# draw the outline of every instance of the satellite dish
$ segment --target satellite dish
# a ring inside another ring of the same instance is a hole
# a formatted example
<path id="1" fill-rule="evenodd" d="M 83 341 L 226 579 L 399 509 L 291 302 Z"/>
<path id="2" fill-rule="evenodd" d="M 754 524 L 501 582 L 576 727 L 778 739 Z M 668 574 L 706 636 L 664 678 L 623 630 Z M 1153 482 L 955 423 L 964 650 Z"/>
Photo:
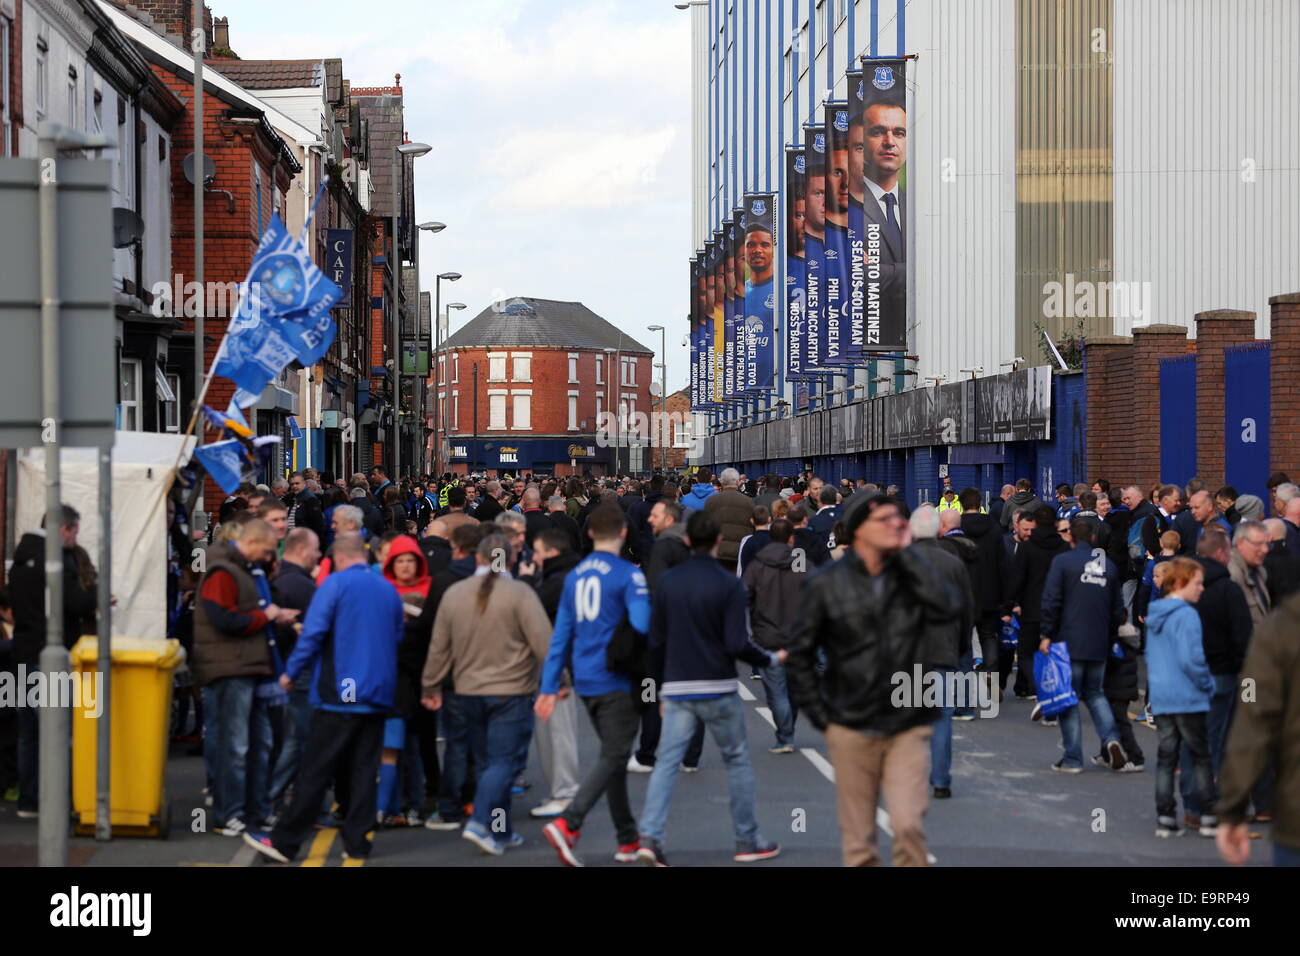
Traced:
<path id="1" fill-rule="evenodd" d="M 663 389 L 658 381 L 652 381 L 649 385 L 649 393 L 652 397 L 659 398 Z"/>
<path id="2" fill-rule="evenodd" d="M 185 177 L 192 185 L 195 181 L 195 153 L 190 153 L 184 157 L 182 165 Z M 206 153 L 203 157 L 203 181 L 205 186 L 215 180 L 215 163 Z"/>
<path id="3" fill-rule="evenodd" d="M 141 217 L 131 209 L 123 207 L 114 207 L 113 212 L 113 242 L 114 248 L 121 248 L 132 245 L 142 237 L 144 230 L 144 223 Z"/>

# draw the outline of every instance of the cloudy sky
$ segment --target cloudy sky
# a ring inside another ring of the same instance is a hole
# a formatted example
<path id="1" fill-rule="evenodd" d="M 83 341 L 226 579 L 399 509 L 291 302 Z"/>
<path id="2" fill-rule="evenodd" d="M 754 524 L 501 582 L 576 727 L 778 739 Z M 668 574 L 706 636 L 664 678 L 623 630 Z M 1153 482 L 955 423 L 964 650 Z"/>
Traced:
<path id="1" fill-rule="evenodd" d="M 525 296 L 581 301 L 648 347 L 659 351 L 659 334 L 644 330 L 650 323 L 667 326 L 669 391 L 685 386 L 688 373 L 684 281 L 690 249 L 690 17 L 667 0 L 430 0 L 317 0 L 309 5 L 246 0 L 207 0 L 215 15 L 230 17 L 230 45 L 242 58 L 340 57 L 353 87 L 391 85 L 400 72 L 410 138 L 433 145 L 433 151 L 416 162 L 417 218 L 447 223 L 441 235 L 422 235 L 422 284 L 429 291 L 436 272 L 458 270 L 465 278 L 443 285 L 443 300 L 464 302 L 468 308 L 452 316 L 453 331 L 496 299 Z"/>

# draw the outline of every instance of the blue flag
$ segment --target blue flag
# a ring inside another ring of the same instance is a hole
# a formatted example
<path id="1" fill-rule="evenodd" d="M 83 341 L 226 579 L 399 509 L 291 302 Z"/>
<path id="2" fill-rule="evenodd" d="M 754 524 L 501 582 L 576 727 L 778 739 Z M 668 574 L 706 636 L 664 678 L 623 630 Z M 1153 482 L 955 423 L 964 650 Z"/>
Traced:
<path id="1" fill-rule="evenodd" d="M 248 393 L 258 395 L 293 360 L 312 366 L 322 358 L 336 335 L 336 326 L 329 311 L 342 295 L 342 290 L 325 276 L 311 261 L 310 253 L 299 239 L 289 235 L 278 215 L 274 215 L 262 237 L 242 289 L 241 298 L 218 354 L 214 371 Z"/>
<path id="2" fill-rule="evenodd" d="M 245 461 L 245 454 L 240 442 L 236 438 L 195 448 L 195 456 L 223 491 L 227 494 L 232 494 L 238 489 Z"/>

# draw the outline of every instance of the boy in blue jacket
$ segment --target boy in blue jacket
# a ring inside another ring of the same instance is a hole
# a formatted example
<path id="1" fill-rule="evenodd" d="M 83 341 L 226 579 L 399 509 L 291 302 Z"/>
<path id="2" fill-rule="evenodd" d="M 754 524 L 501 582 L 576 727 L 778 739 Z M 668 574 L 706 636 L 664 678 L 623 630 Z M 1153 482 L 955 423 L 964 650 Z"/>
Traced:
<path id="1" fill-rule="evenodd" d="M 1199 599 L 1203 590 L 1203 568 L 1191 558 L 1178 557 L 1162 565 L 1162 586 L 1168 597 L 1153 602 L 1148 609 L 1146 648 L 1150 705 L 1156 721 L 1159 740 L 1156 779 L 1157 837 L 1166 838 L 1183 834 L 1177 820 L 1174 775 L 1182 745 L 1189 749 L 1201 807 L 1207 811 L 1215 805 L 1216 797 L 1206 725 L 1215 686 L 1203 650 L 1201 620 L 1193 606 Z M 1212 814 L 1201 815 L 1200 835 L 1214 838 L 1218 822 Z"/>
<path id="2" fill-rule="evenodd" d="M 340 534 L 334 544 L 335 570 L 316 591 L 300 635 L 279 682 L 286 691 L 292 689 L 294 677 L 311 667 L 310 699 L 314 711 L 310 734 L 294 786 L 293 804 L 271 833 L 246 831 L 243 840 L 268 858 L 284 863 L 290 862 L 313 827 L 327 789 L 338 779 L 348 781 L 347 814 L 341 830 L 345 859 L 367 857 L 371 848 L 366 833 L 374 827 L 377 805 L 377 784 L 385 718 L 392 712 L 396 689 L 398 648 L 404 633 L 404 608 L 395 588 L 384 579 L 367 572 L 367 549 L 359 533 Z"/>

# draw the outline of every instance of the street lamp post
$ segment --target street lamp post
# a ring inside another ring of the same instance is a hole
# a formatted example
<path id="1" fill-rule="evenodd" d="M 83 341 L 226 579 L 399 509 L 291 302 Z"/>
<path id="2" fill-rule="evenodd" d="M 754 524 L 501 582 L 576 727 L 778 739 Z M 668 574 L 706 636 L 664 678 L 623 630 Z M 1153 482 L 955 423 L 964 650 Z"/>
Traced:
<path id="1" fill-rule="evenodd" d="M 666 421 L 666 331 L 664 326 L 655 324 L 647 327 L 647 330 L 652 332 L 657 331 L 661 333 L 661 348 L 660 352 L 661 366 L 661 384 L 659 429 L 663 428 Z M 661 472 L 666 470 L 666 450 L 662 444 L 663 433 L 656 435 L 657 429 L 651 432 L 659 449 L 659 466 Z"/>
<path id="2" fill-rule="evenodd" d="M 431 221 L 418 224 L 416 228 L 421 231 L 436 234 L 444 230 L 446 226 L 443 222 Z M 416 287 L 418 293 L 420 286 L 419 259 L 419 247 L 417 243 L 415 260 L 417 279 Z M 436 323 L 438 314 L 435 310 L 431 320 Z M 426 468 L 430 465 L 427 459 L 422 459 Z M 431 352 L 430 357 L 431 362 L 435 361 L 436 357 Z M 417 309 L 417 328 L 418 326 L 418 307 Z"/>
<path id="3" fill-rule="evenodd" d="M 393 157 L 391 222 L 390 229 L 392 254 L 390 266 L 394 292 L 393 300 L 394 304 L 390 354 L 393 364 L 393 381 L 394 435 L 392 444 L 393 452 L 393 481 L 400 484 L 401 404 L 401 354 L 400 349 L 401 311 L 401 260 L 397 230 L 399 205 L 398 177 L 404 173 L 403 156 L 421 156 L 433 149 L 430 145 L 422 143 L 405 143 L 394 147 Z"/>
<path id="4" fill-rule="evenodd" d="M 462 276 L 459 272 L 449 271 L 438 274 L 435 280 L 435 339 L 434 348 L 435 390 L 434 401 L 435 407 L 434 440 L 435 445 L 434 458 L 434 473 L 438 476 L 442 475 L 440 430 L 442 421 L 441 412 L 442 398 L 439 390 L 442 386 L 441 367 L 438 363 L 441 344 L 441 330 L 442 318 L 440 302 L 440 281 L 458 281 Z M 464 304 L 456 303 L 457 308 L 464 308 Z"/>

